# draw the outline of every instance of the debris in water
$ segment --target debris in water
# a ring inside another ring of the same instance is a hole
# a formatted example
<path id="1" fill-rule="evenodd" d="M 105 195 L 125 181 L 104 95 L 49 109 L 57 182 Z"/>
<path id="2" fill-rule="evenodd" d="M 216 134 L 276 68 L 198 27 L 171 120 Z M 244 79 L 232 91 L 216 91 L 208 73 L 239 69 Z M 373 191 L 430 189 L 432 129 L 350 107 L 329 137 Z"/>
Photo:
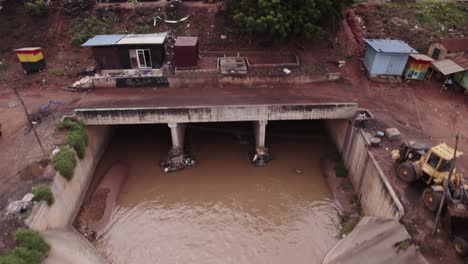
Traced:
<path id="1" fill-rule="evenodd" d="M 258 147 L 257 149 L 256 147 L 256 152 L 253 157 L 252 159 L 252 163 L 253 163 L 257 166 L 262 166 L 266 165 L 267 162 L 271 160 L 271 157 L 268 151 L 268 148 L 262 147 Z"/>
<path id="2" fill-rule="evenodd" d="M 168 158 L 164 161 L 161 164 L 164 170 L 164 172 L 168 173 L 172 172 L 176 172 L 186 168 L 187 167 L 193 166 L 197 163 L 186 154 L 184 152 L 181 148 L 177 147 L 172 147 L 168 154 Z"/>
<path id="3" fill-rule="evenodd" d="M 298 174 L 302 174 L 303 173 L 300 169 L 296 169 L 295 172 Z"/>

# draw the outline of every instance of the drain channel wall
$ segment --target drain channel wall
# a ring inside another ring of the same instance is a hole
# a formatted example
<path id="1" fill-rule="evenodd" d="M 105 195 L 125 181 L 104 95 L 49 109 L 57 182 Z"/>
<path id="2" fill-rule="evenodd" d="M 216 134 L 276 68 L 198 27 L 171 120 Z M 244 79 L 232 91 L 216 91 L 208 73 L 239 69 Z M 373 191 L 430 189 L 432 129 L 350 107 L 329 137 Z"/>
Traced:
<path id="1" fill-rule="evenodd" d="M 361 195 L 361 204 L 364 210 L 367 215 L 399 219 L 404 215 L 404 209 L 384 173 L 375 159 L 373 154 L 368 150 L 362 130 L 353 126 L 348 120 L 329 120 L 327 126 L 329 132 L 341 154 L 345 165 L 348 170 L 350 179 L 356 192 Z"/>

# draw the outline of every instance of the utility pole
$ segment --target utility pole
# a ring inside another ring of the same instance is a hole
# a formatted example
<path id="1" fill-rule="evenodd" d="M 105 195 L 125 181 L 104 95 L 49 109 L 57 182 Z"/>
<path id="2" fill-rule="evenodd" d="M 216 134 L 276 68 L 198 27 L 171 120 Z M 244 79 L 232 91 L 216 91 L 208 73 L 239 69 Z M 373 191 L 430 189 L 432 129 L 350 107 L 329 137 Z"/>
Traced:
<path id="1" fill-rule="evenodd" d="M 447 196 L 451 195 L 448 189 L 452 178 L 453 172 L 454 171 L 457 159 L 457 153 L 459 136 L 458 131 L 457 129 L 456 134 L 456 139 L 453 158 L 451 164 L 448 179 L 444 179 L 443 184 L 444 189 L 443 194 L 443 196 L 439 206 L 438 212 L 437 212 L 435 221 L 432 232 L 432 235 L 434 235 L 437 228 L 438 222 L 439 222 L 441 213 Z"/>
<path id="2" fill-rule="evenodd" d="M 11 88 L 15 94 L 17 98 L 22 106 L 28 122 L 33 131 L 39 146 L 41 150 L 43 155 L 45 155 L 45 151 L 42 144 L 38 134 L 31 120 L 24 102 L 21 97 L 17 90 L 12 85 Z"/>

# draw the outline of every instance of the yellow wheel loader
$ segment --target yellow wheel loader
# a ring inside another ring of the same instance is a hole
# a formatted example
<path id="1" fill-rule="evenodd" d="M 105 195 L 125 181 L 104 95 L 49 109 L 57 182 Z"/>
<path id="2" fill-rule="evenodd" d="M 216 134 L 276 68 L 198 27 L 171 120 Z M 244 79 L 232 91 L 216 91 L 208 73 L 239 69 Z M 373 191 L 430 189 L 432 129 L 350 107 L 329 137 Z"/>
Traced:
<path id="1" fill-rule="evenodd" d="M 399 178 L 409 183 L 417 181 L 423 181 L 428 185 L 423 192 L 422 197 L 424 204 L 430 211 L 435 212 L 439 209 L 444 193 L 444 182 L 447 182 L 448 187 L 447 202 L 444 208 L 448 208 L 449 219 L 460 220 L 464 223 L 468 223 L 468 185 L 462 184 L 462 175 L 454 170 L 450 182 L 448 182 L 449 173 L 452 165 L 455 150 L 451 147 L 444 143 L 438 145 L 430 148 L 420 144 L 410 143 L 403 143 L 398 150 L 392 150 L 392 157 L 396 162 L 396 173 Z M 454 247 L 457 253 L 463 257 L 468 257 L 468 230 L 464 227 L 462 232 L 456 230 L 456 226 L 460 226 L 460 224 L 455 225 L 450 224 L 449 229 L 454 237 Z M 463 152 L 457 151 L 456 156 L 462 156 Z"/>

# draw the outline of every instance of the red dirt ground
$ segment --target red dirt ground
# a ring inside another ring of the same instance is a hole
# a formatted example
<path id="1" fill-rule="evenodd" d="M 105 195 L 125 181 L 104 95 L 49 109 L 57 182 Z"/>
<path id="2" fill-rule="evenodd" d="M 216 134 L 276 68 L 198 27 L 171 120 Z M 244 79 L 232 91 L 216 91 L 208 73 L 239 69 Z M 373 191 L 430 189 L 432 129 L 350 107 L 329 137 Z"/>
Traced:
<path id="1" fill-rule="evenodd" d="M 404 139 L 421 141 L 429 145 L 445 142 L 453 144 L 453 132 L 456 127 L 461 135 L 460 149 L 468 153 L 468 119 L 462 118 L 468 114 L 464 95 L 450 90 L 440 93 L 440 82 L 434 81 L 412 82 L 408 84 L 378 84 L 367 80 L 360 58 L 345 56 L 341 48 L 332 48 L 333 41 L 305 41 L 300 44 L 294 43 L 267 46 L 248 37 L 237 37 L 221 16 L 215 16 L 216 6 L 191 8 L 194 19 L 189 19 L 190 27 L 185 24 L 177 26 L 176 32 L 186 35 L 200 33 L 202 50 L 229 50 L 234 51 L 257 50 L 267 53 L 280 52 L 293 52 L 298 54 L 304 74 L 316 68 L 337 71 L 336 62 L 343 59 L 348 63 L 339 70 L 344 76 L 344 81 L 335 83 L 318 83 L 306 86 L 281 83 L 264 85 L 257 87 L 207 84 L 165 89 L 104 89 L 89 93 L 71 93 L 61 89 L 77 80 L 76 73 L 93 63 L 89 50 L 70 47 L 69 27 L 72 19 L 63 16 L 58 12 L 53 12 L 46 18 L 30 19 L 19 5 L 10 4 L 0 15 L 0 36 L 6 36 L 0 43 L 0 60 L 5 58 L 10 68 L 0 71 L 0 121 L 3 125 L 0 140 L 0 209 L 11 199 L 21 198 L 34 182 L 21 180 L 16 174 L 30 163 L 48 157 L 54 144 L 60 143 L 54 128 L 53 116 L 58 117 L 78 107 L 190 105 L 249 104 L 305 102 L 358 102 L 360 107 L 367 108 L 376 115 L 378 128 L 397 127 L 402 133 Z M 461 259 L 455 256 L 444 231 L 431 238 L 429 234 L 434 217 L 424 209 L 419 199 L 421 190 L 407 185 L 396 179 L 389 153 L 399 143 L 384 142 L 381 146 L 373 150 L 407 211 L 403 221 L 430 263 L 462 263 Z M 52 116 L 46 117 L 36 127 L 46 149 L 47 155 L 42 154 L 28 125 L 20 105 L 9 109 L 8 102 L 18 102 L 10 88 L 15 86 L 20 92 L 30 112 L 35 112 L 50 99 L 59 100 L 65 104 Z M 11 49 L 24 46 L 42 46 L 48 66 L 44 72 L 25 76 Z M 463 173 L 468 174 L 468 156 L 462 156 L 457 167 Z M 12 228 L 6 229 L 0 218 L 1 241 L 11 242 L 4 233 L 11 234 Z M 218 37 L 222 34 L 228 34 L 228 41 L 223 41 Z M 63 75 L 56 70 L 65 69 Z M 165 29 L 166 25 L 156 30 Z"/>

